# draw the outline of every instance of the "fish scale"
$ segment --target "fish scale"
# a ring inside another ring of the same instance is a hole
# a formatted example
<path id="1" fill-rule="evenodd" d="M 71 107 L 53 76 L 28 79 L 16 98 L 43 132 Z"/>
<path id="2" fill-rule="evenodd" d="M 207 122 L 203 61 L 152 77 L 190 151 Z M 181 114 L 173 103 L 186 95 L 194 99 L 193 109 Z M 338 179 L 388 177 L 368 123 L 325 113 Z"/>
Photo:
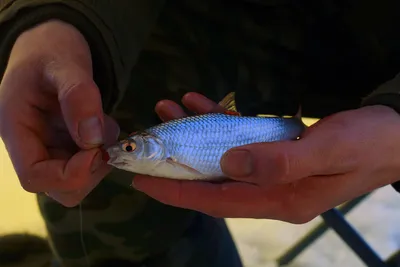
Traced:
<path id="1" fill-rule="evenodd" d="M 227 114 L 207 114 L 205 115 L 196 116 L 179 119 L 150 128 L 146 132 L 155 136 L 162 141 L 169 155 L 179 163 L 190 167 L 208 176 L 221 176 L 220 159 L 226 151 L 232 148 L 248 144 L 262 142 L 270 142 L 284 140 L 292 140 L 297 138 L 304 128 L 304 124 L 296 118 L 289 119 L 281 118 L 250 117 L 226 115 Z"/>

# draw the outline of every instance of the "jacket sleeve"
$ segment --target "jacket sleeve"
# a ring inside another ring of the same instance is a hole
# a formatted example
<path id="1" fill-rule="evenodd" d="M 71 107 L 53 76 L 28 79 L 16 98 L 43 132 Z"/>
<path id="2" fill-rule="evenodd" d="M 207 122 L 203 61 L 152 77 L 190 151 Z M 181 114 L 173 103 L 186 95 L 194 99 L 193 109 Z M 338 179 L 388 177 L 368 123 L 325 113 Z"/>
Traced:
<path id="1" fill-rule="evenodd" d="M 361 106 L 378 105 L 384 105 L 392 108 L 400 114 L 400 73 L 397 76 L 383 84 L 374 91 L 369 95 L 363 99 Z M 400 180 L 392 185 L 395 190 L 400 193 Z M 400 179 L 400 173 L 399 176 Z"/>
<path id="2" fill-rule="evenodd" d="M 84 35 L 91 49 L 93 64 L 94 79 L 101 91 L 105 112 L 111 112 L 123 95 L 129 81 L 131 70 L 137 59 L 143 45 L 150 33 L 164 4 L 164 0 L 120 0 L 116 1 L 106 0 L 0 0 L 0 77 L 3 76 L 13 44 L 19 35 L 24 31 L 40 23 L 53 19 L 61 20 L 73 25 Z"/>

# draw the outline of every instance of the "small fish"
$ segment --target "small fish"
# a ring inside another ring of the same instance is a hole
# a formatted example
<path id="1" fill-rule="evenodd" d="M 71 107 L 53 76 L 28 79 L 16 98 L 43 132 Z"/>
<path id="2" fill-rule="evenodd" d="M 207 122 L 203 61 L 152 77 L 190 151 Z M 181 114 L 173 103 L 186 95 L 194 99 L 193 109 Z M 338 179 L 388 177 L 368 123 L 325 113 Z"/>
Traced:
<path id="1" fill-rule="evenodd" d="M 214 113 L 187 117 L 166 122 L 155 126 L 141 132 L 135 132 L 125 139 L 110 147 L 106 150 L 108 155 L 108 163 L 114 167 L 139 174 L 165 178 L 185 180 L 217 180 L 225 178 L 220 166 L 220 161 L 223 154 L 232 148 L 254 143 L 269 142 L 298 139 L 306 127 L 301 118 L 301 109 L 295 116 L 290 118 L 257 116 L 253 117 L 240 115 L 236 110 L 234 102 L 234 93 L 230 93 L 219 104 L 226 108 L 228 112 L 218 114 Z"/>

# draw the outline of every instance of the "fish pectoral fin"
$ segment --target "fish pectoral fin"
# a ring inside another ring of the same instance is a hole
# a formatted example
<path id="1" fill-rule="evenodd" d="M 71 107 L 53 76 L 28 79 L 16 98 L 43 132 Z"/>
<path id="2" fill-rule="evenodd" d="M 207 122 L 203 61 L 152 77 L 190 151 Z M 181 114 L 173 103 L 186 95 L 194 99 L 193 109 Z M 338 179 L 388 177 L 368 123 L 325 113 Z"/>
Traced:
<path id="1" fill-rule="evenodd" d="M 177 162 L 177 160 L 172 158 L 167 158 L 166 161 L 167 163 L 173 165 L 175 168 L 179 168 L 187 172 L 192 173 L 198 175 L 203 175 L 202 173 L 197 170 L 186 165 L 181 163 Z"/>

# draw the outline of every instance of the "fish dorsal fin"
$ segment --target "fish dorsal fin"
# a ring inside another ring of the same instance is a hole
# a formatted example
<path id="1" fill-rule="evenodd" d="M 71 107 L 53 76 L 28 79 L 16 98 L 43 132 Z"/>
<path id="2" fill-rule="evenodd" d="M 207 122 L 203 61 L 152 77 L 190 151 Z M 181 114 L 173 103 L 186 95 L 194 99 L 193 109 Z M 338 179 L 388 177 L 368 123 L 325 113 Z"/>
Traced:
<path id="1" fill-rule="evenodd" d="M 225 96 L 218 104 L 223 107 L 226 111 L 225 114 L 230 115 L 242 116 L 241 115 L 241 114 L 237 109 L 235 99 L 235 92 L 231 92 Z M 297 113 L 291 118 L 295 118 L 301 121 L 302 121 L 302 108 L 300 104 Z M 280 116 L 265 114 L 257 114 L 256 117 L 278 117 L 287 118 L 284 116 Z"/>
<path id="2" fill-rule="evenodd" d="M 223 107 L 225 109 L 229 111 L 237 113 L 238 112 L 236 108 L 235 97 L 235 92 L 231 92 L 223 98 L 219 103 L 219 105 Z"/>
<path id="3" fill-rule="evenodd" d="M 230 92 L 229 94 L 222 99 L 219 103 L 219 105 L 223 107 L 225 110 L 225 112 L 224 112 L 226 115 L 241 116 L 240 112 L 237 111 L 235 99 L 235 92 Z"/>

